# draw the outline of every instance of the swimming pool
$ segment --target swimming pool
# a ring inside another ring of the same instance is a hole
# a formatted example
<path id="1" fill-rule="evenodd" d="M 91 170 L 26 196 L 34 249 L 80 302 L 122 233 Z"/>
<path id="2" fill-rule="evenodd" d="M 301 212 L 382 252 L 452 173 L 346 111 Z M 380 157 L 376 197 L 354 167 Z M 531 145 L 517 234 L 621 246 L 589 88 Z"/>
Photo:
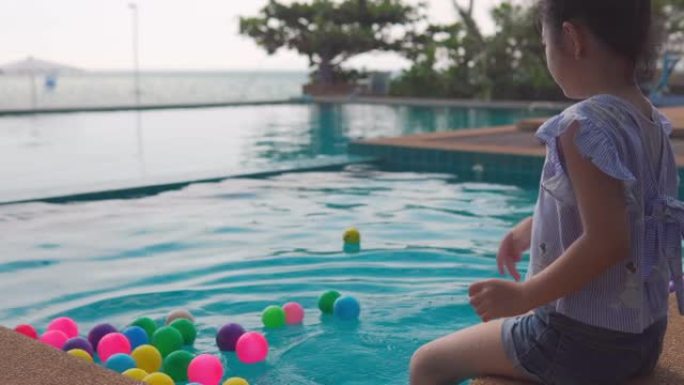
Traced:
<path id="1" fill-rule="evenodd" d="M 196 316 L 200 331 L 195 347 L 200 352 L 218 353 L 213 341 L 218 326 L 235 321 L 252 330 L 261 330 L 260 311 L 268 305 L 299 300 L 307 310 L 304 326 L 266 332 L 272 347 L 267 363 L 252 366 L 240 365 L 232 354 L 223 356 L 230 375 L 244 376 L 253 384 L 330 384 L 349 385 L 406 384 L 408 359 L 416 348 L 427 341 L 478 321 L 467 302 L 467 286 L 475 280 L 496 276 L 494 256 L 500 238 L 509 227 L 531 212 L 537 192 L 532 188 L 462 182 L 443 174 L 387 173 L 359 166 L 341 172 L 288 174 L 264 179 L 233 179 L 215 184 L 197 184 L 185 189 L 139 199 L 72 203 L 63 205 L 40 203 L 0 206 L 0 231 L 3 247 L 0 263 L 0 292 L 4 294 L 0 314 L 0 324 L 9 326 L 28 321 L 44 329 L 49 319 L 59 315 L 73 316 L 86 329 L 106 320 L 120 327 L 145 314 L 159 320 L 172 308 L 189 308 Z M 317 295 L 330 288 L 359 297 L 363 309 L 360 323 L 340 323 L 321 317 L 316 307 Z M 341 252 L 342 230 L 354 224 L 362 233 L 363 252 L 354 255 Z"/>
<path id="2" fill-rule="evenodd" d="M 0 203 L 43 197 L 112 189 L 112 185 L 138 186 L 163 181 L 188 181 L 199 175 L 224 176 L 266 170 L 292 162 L 315 162 L 320 159 L 345 156 L 348 142 L 355 139 L 508 124 L 529 116 L 548 116 L 551 112 L 542 110 L 471 108 L 437 108 L 347 104 L 291 104 L 133 112 L 129 111 L 0 117 L 0 180 L 10 182 L 0 184 Z"/>

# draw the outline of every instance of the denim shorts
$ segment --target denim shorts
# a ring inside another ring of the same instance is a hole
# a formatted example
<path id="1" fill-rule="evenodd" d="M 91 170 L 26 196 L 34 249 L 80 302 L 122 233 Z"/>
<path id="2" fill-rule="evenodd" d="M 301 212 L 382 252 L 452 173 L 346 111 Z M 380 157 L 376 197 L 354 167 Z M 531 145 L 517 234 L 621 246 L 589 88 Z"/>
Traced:
<path id="1" fill-rule="evenodd" d="M 504 348 L 508 357 L 518 369 L 544 384 L 551 385 L 603 385 L 622 384 L 631 378 L 649 374 L 654 370 L 662 350 L 664 337 L 667 326 L 667 317 L 656 322 L 640 334 L 625 333 L 591 326 L 569 318 L 558 313 L 539 310 L 535 313 L 505 320 L 502 327 L 502 337 Z"/>

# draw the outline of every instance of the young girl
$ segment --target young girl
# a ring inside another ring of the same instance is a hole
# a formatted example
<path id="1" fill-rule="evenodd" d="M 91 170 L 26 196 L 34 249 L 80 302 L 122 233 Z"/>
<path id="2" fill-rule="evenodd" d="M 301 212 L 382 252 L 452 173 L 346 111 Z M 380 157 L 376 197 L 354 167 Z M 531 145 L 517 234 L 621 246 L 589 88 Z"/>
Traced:
<path id="1" fill-rule="evenodd" d="M 548 148 L 535 215 L 519 223 L 503 240 L 497 257 L 500 273 L 506 268 L 518 282 L 519 276 L 515 266 L 524 251 L 531 249 L 529 273 L 524 283 L 493 279 L 471 285 L 469 292 L 472 306 L 485 323 L 455 333 L 420 347 L 411 360 L 411 381 L 413 385 L 451 384 L 480 375 L 493 375 L 546 384 L 577 385 L 621 384 L 631 378 L 652 372 L 658 360 L 667 323 L 668 283 L 673 280 L 680 312 L 684 311 L 684 289 L 682 285 L 681 233 L 684 228 L 684 204 L 676 200 L 678 189 L 677 170 L 669 139 L 671 125 L 643 96 L 634 78 L 648 51 L 651 20 L 651 0 L 541 0 L 543 34 L 549 70 L 568 98 L 583 100 L 542 125 L 536 135 Z"/>

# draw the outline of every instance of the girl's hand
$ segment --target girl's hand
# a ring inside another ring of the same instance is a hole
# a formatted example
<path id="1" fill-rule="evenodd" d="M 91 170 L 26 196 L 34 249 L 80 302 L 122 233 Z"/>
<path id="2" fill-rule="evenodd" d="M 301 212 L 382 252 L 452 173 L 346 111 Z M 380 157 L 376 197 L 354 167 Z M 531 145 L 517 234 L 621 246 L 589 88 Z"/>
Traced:
<path id="1" fill-rule="evenodd" d="M 469 289 L 470 303 L 473 307 L 480 318 L 485 322 L 496 319 L 520 315 L 529 312 L 532 308 L 525 284 L 501 280 L 492 279 L 475 283 Z"/>
<path id="2" fill-rule="evenodd" d="M 515 264 L 520 261 L 524 252 L 530 248 L 530 240 L 528 235 L 523 233 L 529 233 L 529 231 L 524 231 L 529 227 L 531 227 L 531 220 L 529 225 L 524 221 L 505 236 L 501 243 L 497 256 L 497 263 L 500 276 L 501 275 L 505 275 L 505 268 L 516 281 L 520 281 L 520 275 Z"/>

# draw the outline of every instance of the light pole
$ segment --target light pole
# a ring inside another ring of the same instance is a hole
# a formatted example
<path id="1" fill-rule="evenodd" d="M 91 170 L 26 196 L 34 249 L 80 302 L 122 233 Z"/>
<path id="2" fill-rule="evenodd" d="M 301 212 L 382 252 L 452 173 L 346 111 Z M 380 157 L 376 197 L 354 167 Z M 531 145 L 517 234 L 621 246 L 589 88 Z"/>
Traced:
<path id="1" fill-rule="evenodd" d="M 140 82 L 139 63 L 138 26 L 138 8 L 136 3 L 129 3 L 129 7 L 132 12 L 132 43 L 134 63 L 134 79 L 135 87 L 134 91 L 136 108 L 140 106 L 140 99 L 141 95 Z"/>
<path id="2" fill-rule="evenodd" d="M 134 91 L 136 111 L 136 131 L 137 137 L 138 157 L 140 162 L 141 176 L 146 177 L 146 169 L 144 155 L 141 114 L 140 108 L 141 98 L 139 59 L 138 12 L 138 8 L 136 3 L 128 3 L 132 13 L 132 43 L 134 63 Z"/>

